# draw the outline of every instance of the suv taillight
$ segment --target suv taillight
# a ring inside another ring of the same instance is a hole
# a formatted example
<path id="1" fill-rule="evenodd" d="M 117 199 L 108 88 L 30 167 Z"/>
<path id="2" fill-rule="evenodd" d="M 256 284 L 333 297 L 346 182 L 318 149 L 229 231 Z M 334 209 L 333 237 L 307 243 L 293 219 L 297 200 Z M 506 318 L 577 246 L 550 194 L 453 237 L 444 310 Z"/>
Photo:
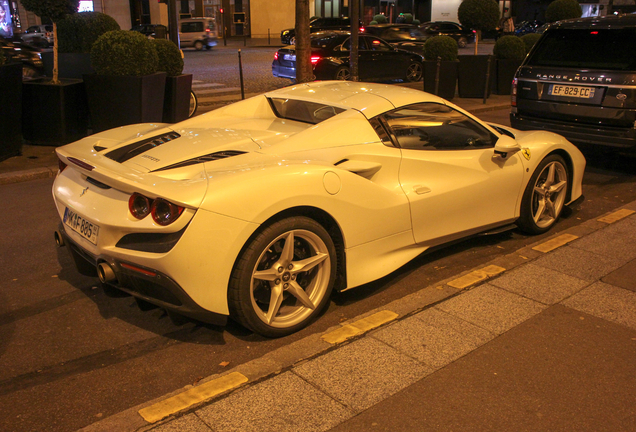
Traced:
<path id="1" fill-rule="evenodd" d="M 518 80 L 517 78 L 513 78 L 511 92 L 511 106 L 516 107 L 517 103 L 516 97 L 517 95 L 517 90 Z"/>

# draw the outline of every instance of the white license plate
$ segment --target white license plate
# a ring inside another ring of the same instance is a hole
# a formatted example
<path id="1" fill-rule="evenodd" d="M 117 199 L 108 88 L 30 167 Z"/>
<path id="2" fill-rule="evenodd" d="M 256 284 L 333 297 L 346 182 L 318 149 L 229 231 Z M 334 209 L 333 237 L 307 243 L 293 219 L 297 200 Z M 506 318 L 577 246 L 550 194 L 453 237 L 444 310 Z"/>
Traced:
<path id="1" fill-rule="evenodd" d="M 65 208 L 63 223 L 69 227 L 80 235 L 94 244 L 97 244 L 97 240 L 99 231 L 99 226 L 87 220 L 82 216 L 67 208 Z"/>
<path id="2" fill-rule="evenodd" d="M 595 88 L 590 87 L 572 86 L 552 84 L 549 89 L 549 94 L 556 96 L 563 96 L 583 98 L 594 98 Z"/>
<path id="3" fill-rule="evenodd" d="M 294 54 L 284 54 L 283 59 L 289 61 L 296 61 L 296 55 Z"/>

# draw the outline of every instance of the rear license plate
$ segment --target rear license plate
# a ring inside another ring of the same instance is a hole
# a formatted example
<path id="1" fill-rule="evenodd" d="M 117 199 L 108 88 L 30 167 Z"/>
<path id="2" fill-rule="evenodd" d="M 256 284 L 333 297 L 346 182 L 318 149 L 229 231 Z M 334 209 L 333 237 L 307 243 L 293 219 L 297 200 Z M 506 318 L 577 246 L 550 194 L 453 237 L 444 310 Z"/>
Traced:
<path id="1" fill-rule="evenodd" d="M 595 88 L 590 87 L 572 86 L 552 84 L 549 89 L 549 94 L 556 96 L 562 96 L 584 98 L 594 98 Z"/>
<path id="2" fill-rule="evenodd" d="M 283 59 L 289 61 L 296 61 L 296 55 L 294 54 L 284 54 Z"/>
<path id="3" fill-rule="evenodd" d="M 84 238 L 96 245 L 99 231 L 99 226 L 87 220 L 82 216 L 67 208 L 65 208 L 63 223 Z"/>

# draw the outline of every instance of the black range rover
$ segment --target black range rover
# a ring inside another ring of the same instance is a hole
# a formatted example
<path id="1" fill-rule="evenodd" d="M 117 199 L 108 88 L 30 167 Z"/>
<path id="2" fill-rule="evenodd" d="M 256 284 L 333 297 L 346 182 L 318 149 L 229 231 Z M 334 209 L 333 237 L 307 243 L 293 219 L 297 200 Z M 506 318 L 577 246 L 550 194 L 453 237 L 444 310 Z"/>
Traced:
<path id="1" fill-rule="evenodd" d="M 513 82 L 511 120 L 511 126 L 522 130 L 543 129 L 563 135 L 572 142 L 609 146 L 624 150 L 636 151 L 636 15 L 622 15 L 571 20 L 559 22 L 550 26 L 533 48 L 519 69 Z"/>

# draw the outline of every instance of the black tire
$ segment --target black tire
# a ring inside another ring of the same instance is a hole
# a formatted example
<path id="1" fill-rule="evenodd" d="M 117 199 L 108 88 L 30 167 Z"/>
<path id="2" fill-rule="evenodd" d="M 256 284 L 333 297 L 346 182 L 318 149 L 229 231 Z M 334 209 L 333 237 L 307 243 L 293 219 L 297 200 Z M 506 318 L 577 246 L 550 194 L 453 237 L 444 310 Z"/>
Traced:
<path id="1" fill-rule="evenodd" d="M 405 77 L 406 81 L 411 82 L 416 82 L 421 80 L 423 76 L 423 63 L 416 61 L 412 61 L 407 68 L 405 73 Z"/>
<path id="2" fill-rule="evenodd" d="M 195 93 L 191 89 L 190 96 L 189 112 L 188 116 L 189 118 L 194 116 L 197 110 L 198 106 L 198 100 Z"/>
<path id="3" fill-rule="evenodd" d="M 351 78 L 351 73 L 349 68 L 345 66 L 342 66 L 338 68 L 334 74 L 334 79 L 337 80 L 350 80 Z"/>
<path id="4" fill-rule="evenodd" d="M 318 222 L 306 217 L 291 217 L 274 223 L 260 230 L 244 249 L 233 270 L 228 290 L 228 301 L 231 317 L 244 326 L 257 333 L 267 337 L 279 337 L 289 335 L 301 329 L 314 320 L 327 305 L 336 277 L 337 260 L 335 246 L 327 231 Z M 291 239 L 293 250 L 285 248 Z"/>
<path id="5" fill-rule="evenodd" d="M 468 42 L 466 38 L 464 37 L 460 37 L 457 42 L 458 46 L 458 48 L 462 48 L 466 47 Z"/>
<path id="6" fill-rule="evenodd" d="M 554 154 L 543 159 L 536 169 L 527 185 L 523 195 L 519 218 L 516 224 L 525 232 L 531 234 L 541 234 L 547 232 L 557 221 L 563 210 L 569 187 L 569 175 L 567 165 L 561 156 Z"/>
<path id="7" fill-rule="evenodd" d="M 195 41 L 194 43 L 194 47 L 197 51 L 201 51 L 203 49 L 203 45 L 202 41 Z"/>

